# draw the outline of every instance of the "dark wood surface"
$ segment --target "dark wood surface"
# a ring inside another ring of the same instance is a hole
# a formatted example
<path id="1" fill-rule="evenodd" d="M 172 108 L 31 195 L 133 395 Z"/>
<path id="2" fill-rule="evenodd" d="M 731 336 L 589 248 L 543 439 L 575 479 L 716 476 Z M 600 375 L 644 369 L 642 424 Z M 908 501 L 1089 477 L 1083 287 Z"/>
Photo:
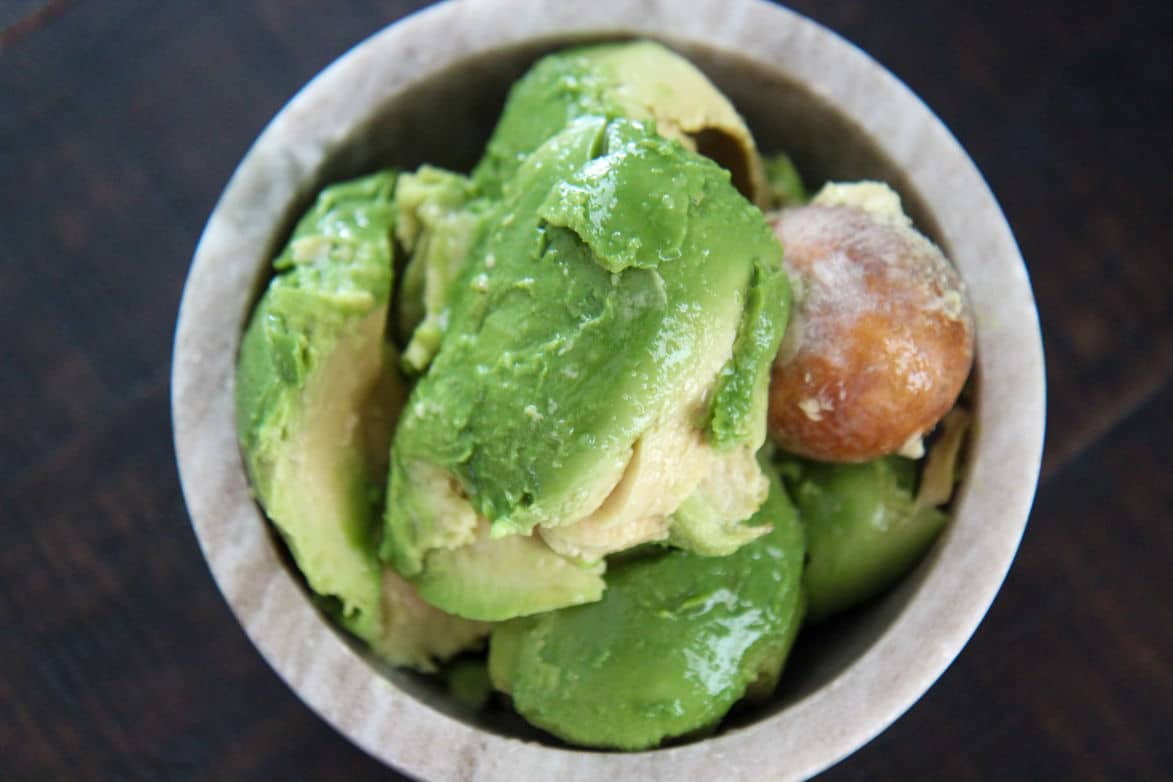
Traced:
<path id="1" fill-rule="evenodd" d="M 395 778 L 303 707 L 255 653 L 215 590 L 188 524 L 174 467 L 168 417 L 168 354 L 182 282 L 199 232 L 230 172 L 265 122 L 309 77 L 357 41 L 420 3 L 305 0 L 4 0 L 0 13 L 0 440 L 0 779 L 238 780 Z M 991 612 L 964 653 L 920 703 L 873 743 L 826 774 L 825 779 L 1152 779 L 1173 777 L 1173 353 L 1173 190 L 1170 186 L 1173 17 L 1170 3 L 994 1 L 982 4 L 802 0 L 795 7 L 853 39 L 907 82 L 955 131 L 1000 197 L 1030 267 L 1045 331 L 1049 387 L 1048 449 L 1038 499 L 1018 560 Z"/>

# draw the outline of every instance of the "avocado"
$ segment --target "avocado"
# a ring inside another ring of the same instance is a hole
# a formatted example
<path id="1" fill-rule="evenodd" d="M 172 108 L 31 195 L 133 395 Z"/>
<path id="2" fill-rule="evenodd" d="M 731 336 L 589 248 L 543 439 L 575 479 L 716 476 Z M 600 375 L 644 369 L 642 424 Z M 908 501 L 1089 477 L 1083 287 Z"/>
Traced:
<path id="1" fill-rule="evenodd" d="M 537 620 L 532 615 L 498 623 L 493 626 L 488 658 L 488 672 L 493 688 L 505 694 L 511 694 L 516 675 L 522 642 L 526 637 L 526 633 L 533 628 Z"/>
<path id="2" fill-rule="evenodd" d="M 365 640 L 379 631 L 380 571 L 374 552 L 374 509 L 363 431 L 354 425 L 385 375 L 383 337 L 391 285 L 392 172 L 385 172 L 325 189 L 298 225 L 274 265 L 278 272 L 255 310 L 242 342 L 236 379 L 237 431 L 255 494 L 285 541 L 311 589 L 319 595 L 338 598 L 342 623 Z"/>
<path id="3" fill-rule="evenodd" d="M 732 182 L 746 197 L 764 207 L 768 197 L 765 175 L 752 135 L 732 105 L 693 64 L 661 45 L 651 40 L 577 47 L 543 57 L 513 86 L 500 120 L 473 175 L 486 194 L 499 195 L 527 156 L 577 118 L 589 115 L 611 118 L 624 117 L 653 124 L 658 133 L 712 159 L 732 173 Z"/>
<path id="4" fill-rule="evenodd" d="M 395 192 L 396 225 L 395 236 L 408 255 L 399 296 L 398 327 L 400 335 L 411 335 L 403 354 L 403 365 L 410 373 L 423 373 L 437 348 L 448 318 L 447 305 L 452 283 L 459 273 L 475 240 L 487 204 L 477 200 L 476 188 L 467 177 L 425 164 L 413 174 L 401 174 Z"/>
<path id="5" fill-rule="evenodd" d="M 759 696 L 773 687 L 802 618 L 801 576 L 803 561 L 803 532 L 794 508 L 775 478 L 767 500 L 750 521 L 751 526 L 772 530 L 726 557 L 710 557 L 669 549 L 610 565 L 606 591 L 600 602 L 546 613 L 497 626 L 490 640 L 489 671 L 495 686 L 511 694 L 515 708 L 528 721 L 572 743 L 591 747 L 630 750 L 648 749 L 668 738 L 712 728 L 752 685 Z"/>
<path id="6" fill-rule="evenodd" d="M 393 663 L 431 670 L 433 657 L 446 657 L 485 637 L 487 626 L 445 615 L 416 597 L 412 586 L 378 563 L 374 541 L 387 466 L 388 443 L 405 394 L 397 372 L 395 351 L 383 341 L 392 281 L 391 250 L 393 172 L 384 172 L 326 188 L 298 225 L 274 265 L 278 271 L 256 308 L 242 341 L 235 382 L 237 431 L 255 495 L 284 540 L 310 588 L 336 608 L 340 623 Z"/>
<path id="7" fill-rule="evenodd" d="M 382 659 L 395 666 L 405 666 L 424 672 L 436 672 L 438 661 L 444 661 L 459 653 L 480 647 L 491 628 L 489 624 L 472 621 L 446 613 L 423 600 L 414 584 L 402 578 L 389 567 L 382 568 L 381 621 L 378 633 L 369 640 L 372 650 Z"/>
<path id="8" fill-rule="evenodd" d="M 507 184 L 451 294 L 449 326 L 427 372 L 415 386 L 393 440 L 383 555 L 404 577 L 417 578 L 431 549 L 465 546 L 474 538 L 477 515 L 489 521 L 491 538 L 538 533 L 557 552 L 585 561 L 668 534 L 669 517 L 720 459 L 746 459 L 764 441 L 764 405 L 769 366 L 785 323 L 788 286 L 780 265 L 780 247 L 757 209 L 731 187 L 728 171 L 658 135 L 643 123 L 585 116 L 535 150 Z M 587 521 L 608 544 L 560 538 L 559 531 Z M 746 485 L 727 488 L 762 500 L 764 480 L 759 471 Z M 437 512 L 456 503 L 461 512 Z"/>
<path id="9" fill-rule="evenodd" d="M 762 475 L 756 459 L 739 449 L 740 458 L 717 459 L 712 468 L 701 480 L 695 491 L 672 513 L 669 541 L 672 545 L 706 556 L 727 556 L 748 542 L 771 531 L 768 526 L 752 526 L 746 523 L 766 498 L 768 483 Z M 728 487 L 756 485 L 760 481 L 761 493 L 731 492 Z"/>
<path id="10" fill-rule="evenodd" d="M 484 659 L 461 659 L 449 665 L 444 672 L 449 695 L 458 703 L 473 711 L 483 708 L 491 696 L 493 690 Z"/>
<path id="11" fill-rule="evenodd" d="M 434 606 L 470 619 L 494 621 L 599 600 L 604 588 L 602 561 L 592 565 L 579 565 L 553 552 L 537 537 L 520 535 L 496 539 L 489 538 L 488 523 L 481 520 L 476 541 L 457 549 L 436 549 L 428 554 L 425 566 L 415 581 L 421 596 Z"/>
<path id="12" fill-rule="evenodd" d="M 800 174 L 788 155 L 784 153 L 778 153 L 764 158 L 763 162 L 768 191 L 768 209 L 777 209 L 804 205 L 810 200 Z"/>
<path id="13" fill-rule="evenodd" d="M 852 607 L 885 591 L 917 563 L 947 522 L 947 515 L 938 508 L 917 506 L 913 494 L 917 463 L 896 455 L 858 464 L 832 464 L 792 461 L 782 468 L 806 529 L 809 560 L 803 580 L 809 603 L 809 618 L 816 621 Z"/>

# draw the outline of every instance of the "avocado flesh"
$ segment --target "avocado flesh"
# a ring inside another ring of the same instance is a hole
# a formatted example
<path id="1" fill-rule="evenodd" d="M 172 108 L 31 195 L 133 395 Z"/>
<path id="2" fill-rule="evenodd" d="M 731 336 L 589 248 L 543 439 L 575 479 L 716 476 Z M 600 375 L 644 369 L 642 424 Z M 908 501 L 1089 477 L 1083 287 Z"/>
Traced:
<path id="1" fill-rule="evenodd" d="M 503 693 L 511 694 L 516 677 L 522 644 L 528 631 L 533 628 L 537 620 L 533 615 L 499 623 L 494 626 L 490 639 L 488 659 L 488 672 L 493 688 Z"/>
<path id="2" fill-rule="evenodd" d="M 448 319 L 448 300 L 452 285 L 467 258 L 487 204 L 477 200 L 476 188 L 467 177 L 425 164 L 414 173 L 400 175 L 395 192 L 396 238 L 409 255 L 401 286 L 397 328 L 401 336 L 411 335 L 403 354 L 403 367 L 416 375 L 424 371 L 437 349 Z"/>
<path id="3" fill-rule="evenodd" d="M 379 630 L 379 564 L 373 553 L 372 507 L 362 433 L 353 419 L 378 385 L 383 368 L 382 335 L 391 285 L 391 198 L 395 175 L 386 173 L 326 189 L 307 215 L 299 222 L 287 246 L 274 263 L 278 272 L 256 309 L 242 341 L 236 388 L 237 429 L 256 496 L 281 534 L 311 589 L 318 594 L 338 599 L 342 623 L 365 640 L 373 637 Z"/>
<path id="4" fill-rule="evenodd" d="M 693 64 L 656 42 L 638 41 L 634 42 L 585 46 L 559 52 L 540 59 L 513 87 L 500 120 L 473 177 L 488 196 L 499 195 L 527 156 L 575 119 L 584 116 L 622 117 L 654 124 L 658 133 L 712 159 L 732 173 L 734 185 L 748 198 L 763 207 L 768 204 L 768 189 L 763 165 L 746 124 L 727 99 Z"/>
<path id="5" fill-rule="evenodd" d="M 768 192 L 768 209 L 773 210 L 789 207 L 796 207 L 808 203 L 810 199 L 800 175 L 789 156 L 784 153 L 778 153 L 763 158 L 763 162 Z"/>
<path id="6" fill-rule="evenodd" d="M 378 562 L 374 540 L 391 433 L 405 394 L 395 367 L 396 355 L 383 341 L 391 286 L 391 243 L 393 172 L 385 172 L 327 188 L 297 227 L 275 264 L 278 271 L 258 305 L 242 341 L 236 380 L 237 431 L 255 494 L 285 542 L 311 590 L 335 603 L 340 622 L 392 663 L 431 671 L 434 657 L 446 657 L 483 639 L 489 627 L 446 616 L 417 597 L 414 588 Z"/>
<path id="7" fill-rule="evenodd" d="M 765 499 L 768 492 L 768 480 L 763 477 L 755 457 L 751 456 L 718 460 L 703 477 L 696 489 L 672 514 L 669 541 L 673 545 L 706 556 L 726 556 L 752 540 L 770 532 L 769 527 L 753 526 L 747 522 Z M 740 485 L 746 486 L 756 484 L 761 485 L 758 492 L 730 492 L 727 487 Z"/>
<path id="8" fill-rule="evenodd" d="M 476 620 L 495 621 L 513 618 L 522 613 L 535 613 L 599 600 L 604 590 L 603 563 L 580 565 L 556 554 L 537 537 L 520 535 L 494 539 L 488 538 L 488 524 L 482 520 L 479 525 L 477 539 L 471 544 L 455 549 L 437 549 L 428 554 L 425 566 L 415 581 L 421 597 L 443 610 Z"/>
<path id="9" fill-rule="evenodd" d="M 473 621 L 444 612 L 422 598 L 416 586 L 398 575 L 390 567 L 383 567 L 381 591 L 381 626 L 379 632 L 370 639 L 370 646 L 378 656 L 394 666 L 405 666 L 424 672 L 437 671 L 437 661 L 444 661 L 462 652 L 479 647 L 492 628 L 489 624 Z"/>
<path id="10" fill-rule="evenodd" d="M 474 526 L 461 514 L 457 536 L 448 518 L 430 512 L 436 487 L 454 501 L 466 498 L 471 508 L 490 522 L 492 538 L 573 524 L 602 508 L 625 476 L 641 438 L 664 427 L 689 428 L 710 452 L 757 448 L 765 431 L 750 425 L 722 443 L 705 428 L 714 417 L 704 403 L 712 390 L 742 375 L 753 376 L 740 385 L 761 390 L 762 404 L 769 361 L 737 362 L 736 349 L 754 284 L 774 290 L 769 311 L 752 313 L 771 321 L 780 339 L 788 290 L 779 266 L 780 249 L 759 212 L 729 185 L 729 175 L 715 165 L 631 121 L 584 117 L 535 151 L 507 186 L 452 294 L 449 328 L 428 372 L 412 392 L 393 444 L 384 556 L 406 577 L 416 577 L 428 551 L 471 543 Z M 657 494 L 644 490 L 645 499 L 613 521 L 616 525 L 639 519 Z M 456 480 L 426 485 L 410 476 L 438 469 Z M 695 488 L 680 480 L 673 503 L 678 504 Z M 749 415 L 750 408 L 736 408 L 731 417 Z M 675 507 L 654 509 L 666 517 Z"/>
<path id="11" fill-rule="evenodd" d="M 765 411 L 768 400 L 769 373 L 764 370 L 773 360 L 789 314 L 790 290 L 785 276 L 768 269 L 758 258 L 752 271 L 750 284 L 740 297 L 743 312 L 731 345 L 729 331 L 716 338 L 698 362 L 673 407 L 637 441 L 621 479 L 600 507 L 583 519 L 566 526 L 545 525 L 540 529 L 546 542 L 559 553 L 589 561 L 645 543 L 668 538 L 672 544 L 704 554 L 726 555 L 763 532 L 742 524 L 764 501 L 769 487 L 754 454 L 765 440 Z M 708 428 L 697 428 L 697 422 L 708 419 Z"/>
<path id="12" fill-rule="evenodd" d="M 493 685 L 511 694 L 516 710 L 530 722 L 572 743 L 597 748 L 640 750 L 657 746 L 665 739 L 711 728 L 752 686 L 759 697 L 773 687 L 802 618 L 801 576 L 803 561 L 803 532 L 794 508 L 775 479 L 766 502 L 749 521 L 753 526 L 772 530 L 726 557 L 706 557 L 680 550 L 669 550 L 612 564 L 607 575 L 607 589 L 601 601 L 498 625 L 491 638 L 489 665 Z"/>
<path id="13" fill-rule="evenodd" d="M 809 561 L 803 579 L 809 602 L 809 618 L 817 621 L 860 604 L 889 588 L 918 562 L 949 519 L 941 509 L 917 505 L 913 497 L 916 463 L 897 455 L 859 464 L 827 464 L 795 461 L 783 468 L 806 529 Z"/>

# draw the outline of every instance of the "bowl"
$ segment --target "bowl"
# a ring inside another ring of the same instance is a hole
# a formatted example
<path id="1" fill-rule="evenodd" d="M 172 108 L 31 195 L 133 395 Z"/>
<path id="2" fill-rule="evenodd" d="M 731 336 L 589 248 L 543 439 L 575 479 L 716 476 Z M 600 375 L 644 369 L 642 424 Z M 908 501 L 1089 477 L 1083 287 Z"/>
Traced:
<path id="1" fill-rule="evenodd" d="M 689 4 L 600 0 L 580 4 L 539 0 L 462 0 L 432 7 L 393 24 L 354 48 L 308 84 L 272 121 L 242 160 L 208 221 L 186 281 L 174 345 L 172 403 L 175 443 L 183 489 L 192 521 L 215 581 L 256 648 L 305 703 L 357 745 L 402 772 L 429 780 L 801 779 L 828 767 L 877 735 L 925 692 L 967 643 L 1003 581 L 1023 533 L 1037 480 L 1044 428 L 1044 374 L 1039 327 L 1027 273 L 1008 225 L 980 173 L 948 130 L 901 82 L 852 44 L 791 11 L 753 0 L 696 0 Z M 739 714 L 708 738 L 645 753 L 576 751 L 525 729 L 505 713 L 469 714 L 428 679 L 381 666 L 319 613 L 251 496 L 232 424 L 234 363 L 246 317 L 270 275 L 269 262 L 314 194 L 326 183 L 392 164 L 410 168 L 426 161 L 466 171 L 477 158 L 510 85 L 539 55 L 568 44 L 639 36 L 658 39 L 697 63 L 740 109 L 765 152 L 788 150 L 808 180 L 875 178 L 887 180 L 900 191 L 916 223 L 948 252 L 968 284 L 976 316 L 976 425 L 951 523 L 918 568 L 887 596 L 827 627 L 804 633 L 773 701 Z"/>

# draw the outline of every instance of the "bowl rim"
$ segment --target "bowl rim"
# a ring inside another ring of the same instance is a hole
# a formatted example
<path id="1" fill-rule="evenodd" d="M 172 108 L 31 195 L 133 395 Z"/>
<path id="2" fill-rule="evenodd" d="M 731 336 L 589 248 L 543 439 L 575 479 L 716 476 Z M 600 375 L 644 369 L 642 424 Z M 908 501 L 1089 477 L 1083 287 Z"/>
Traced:
<path id="1" fill-rule="evenodd" d="M 686 16 L 670 1 L 592 0 L 590 4 L 548 3 L 543 0 L 450 0 L 398 20 L 350 50 L 308 83 L 272 120 L 241 161 L 208 220 L 185 283 L 173 348 L 172 421 L 181 485 L 197 538 L 218 588 L 255 646 L 275 671 L 309 707 L 369 754 L 417 778 L 497 780 L 559 775 L 568 781 L 601 778 L 803 778 L 823 770 L 870 741 L 922 696 L 968 642 L 1004 580 L 1026 525 L 1041 462 L 1045 408 L 1042 338 L 1026 268 L 1001 210 L 977 168 L 941 121 L 898 79 L 854 45 L 807 18 L 760 0 L 695 0 Z M 832 681 L 774 715 L 703 741 L 648 752 L 604 753 L 546 746 L 489 733 L 427 706 L 379 674 L 327 624 L 277 558 L 249 489 L 236 441 L 232 405 L 235 356 L 259 264 L 264 264 L 272 227 L 333 150 L 344 144 L 367 112 L 448 63 L 519 43 L 603 34 L 642 35 L 725 51 L 786 74 L 862 126 L 922 195 L 972 292 L 977 318 L 977 370 L 982 386 L 976 412 L 980 438 L 948 532 L 932 555 L 950 566 L 928 568 L 919 589 L 880 637 Z"/>

